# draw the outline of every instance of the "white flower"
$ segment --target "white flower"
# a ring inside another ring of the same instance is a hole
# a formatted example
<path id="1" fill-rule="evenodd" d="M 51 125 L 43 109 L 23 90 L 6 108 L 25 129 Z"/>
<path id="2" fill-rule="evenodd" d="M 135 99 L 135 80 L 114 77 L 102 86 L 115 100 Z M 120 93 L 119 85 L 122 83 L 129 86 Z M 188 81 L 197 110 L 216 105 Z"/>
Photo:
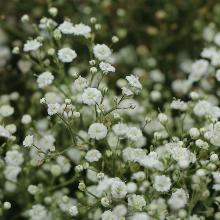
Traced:
<path id="1" fill-rule="evenodd" d="M 128 76 L 126 76 L 126 78 L 130 86 L 134 87 L 138 89 L 142 89 L 142 87 L 141 83 L 140 83 L 138 78 L 136 76 L 132 75 Z"/>
<path id="2" fill-rule="evenodd" d="M 125 197 L 127 193 L 127 189 L 126 184 L 119 179 L 115 179 L 112 184 L 111 187 L 111 193 L 113 197 L 113 198 L 120 199 Z"/>
<path id="3" fill-rule="evenodd" d="M 102 95 L 100 91 L 98 89 L 94 88 L 88 88 L 86 89 L 85 89 L 82 95 L 82 99 L 83 103 L 89 105 L 93 105 L 100 104 L 102 99 Z"/>
<path id="4" fill-rule="evenodd" d="M 153 185 L 155 189 L 159 192 L 165 192 L 169 191 L 171 186 L 171 182 L 170 178 L 164 175 L 160 176 L 155 176 L 154 181 L 154 185 Z"/>
<path id="5" fill-rule="evenodd" d="M 76 216 L 78 214 L 78 210 L 76 206 L 74 205 L 75 206 L 71 206 L 68 211 L 71 216 Z"/>
<path id="6" fill-rule="evenodd" d="M 27 135 L 24 140 L 23 142 L 23 146 L 26 147 L 31 147 L 33 145 L 34 141 L 34 136 L 32 135 Z"/>
<path id="7" fill-rule="evenodd" d="M 35 206 L 34 204 L 30 210 L 28 210 L 28 214 L 30 218 L 30 220 L 45 220 L 49 219 L 49 215 L 47 210 L 44 206 L 40 204 L 36 204 Z"/>
<path id="8" fill-rule="evenodd" d="M 91 28 L 89 26 L 82 23 L 74 25 L 73 30 L 73 34 L 79 36 L 86 36 L 91 32 Z"/>
<path id="9" fill-rule="evenodd" d="M 32 120 L 31 116 L 28 114 L 26 114 L 22 116 L 21 121 L 23 124 L 29 124 Z"/>
<path id="10" fill-rule="evenodd" d="M 92 123 L 94 124 L 90 125 L 88 132 L 90 138 L 98 140 L 105 138 L 107 134 L 107 130 L 106 126 L 101 123 Z"/>
<path id="11" fill-rule="evenodd" d="M 113 210 L 113 213 L 118 217 L 122 217 L 126 215 L 127 213 L 127 209 L 125 205 L 121 204 L 120 204 L 116 206 L 115 206 Z"/>
<path id="12" fill-rule="evenodd" d="M 123 137 L 127 134 L 128 130 L 129 130 L 127 125 L 123 123 L 117 123 L 119 124 L 115 124 L 112 128 L 112 129 L 115 134 L 116 135 L 120 137 Z"/>
<path id="13" fill-rule="evenodd" d="M 129 89 L 125 87 L 122 87 L 122 94 L 128 96 L 134 95 L 133 94 L 133 92 Z"/>
<path id="14" fill-rule="evenodd" d="M 63 48 L 58 51 L 58 56 L 60 60 L 64 63 L 69 63 L 73 61 L 77 56 L 76 52 L 73 50 L 69 48 Z"/>
<path id="15" fill-rule="evenodd" d="M 131 220 L 150 220 L 150 218 L 148 214 L 143 212 L 138 212 L 134 214 L 130 219 Z"/>
<path id="16" fill-rule="evenodd" d="M 16 150 L 10 150 L 12 151 L 7 151 L 5 158 L 5 162 L 9 165 L 18 166 L 22 164 L 24 160 L 23 157 L 23 155 Z"/>
<path id="17" fill-rule="evenodd" d="M 177 143 L 168 143 L 165 145 L 165 149 L 170 153 L 172 158 L 177 162 L 179 166 L 183 168 L 188 167 L 190 163 L 195 163 L 196 159 L 196 157 L 189 149 L 182 147 Z"/>
<path id="18" fill-rule="evenodd" d="M 21 168 L 18 166 L 9 165 L 7 166 L 6 167 L 4 171 L 4 174 L 6 179 L 13 182 L 17 182 L 17 177 L 20 172 L 21 172 Z"/>
<path id="19" fill-rule="evenodd" d="M 216 45 L 220 46 L 220 33 L 217 33 L 214 38 L 214 40 L 213 40 Z"/>
<path id="20" fill-rule="evenodd" d="M 115 67 L 114 67 L 110 64 L 105 62 L 101 62 L 99 65 L 100 69 L 105 73 L 111 72 L 115 72 Z"/>
<path id="21" fill-rule="evenodd" d="M 187 103 L 186 103 L 183 101 L 179 99 L 175 100 L 173 100 L 170 106 L 171 108 L 176 110 L 185 111 L 187 108 Z"/>
<path id="22" fill-rule="evenodd" d="M 142 138 L 143 135 L 142 134 L 141 130 L 138 128 L 134 127 L 130 127 L 127 132 L 127 135 L 128 139 L 132 140 L 133 141 L 137 141 L 141 138 Z"/>
<path id="23" fill-rule="evenodd" d="M 102 214 L 101 219 L 104 220 L 118 220 L 118 217 L 113 213 L 109 210 L 107 211 L 106 211 Z"/>
<path id="24" fill-rule="evenodd" d="M 202 77 L 203 76 L 208 74 L 209 62 L 207 60 L 201 59 L 199 60 L 198 60 L 192 64 L 192 68 L 190 76 L 190 79 L 193 81 L 197 81 L 201 79 Z"/>
<path id="25" fill-rule="evenodd" d="M 59 103 L 51 103 L 53 104 L 48 104 L 48 108 L 47 112 L 48 110 L 48 115 L 50 115 L 51 116 L 60 112 L 61 107 Z"/>
<path id="26" fill-rule="evenodd" d="M 89 151 L 88 151 L 85 156 L 85 159 L 89 162 L 95 162 L 99 161 L 99 160 L 102 156 L 100 152 L 98 150 L 94 149 L 93 149 Z"/>
<path id="27" fill-rule="evenodd" d="M 0 114 L 1 116 L 6 117 L 11 116 L 14 112 L 14 108 L 9 105 L 4 105 L 0 107 Z"/>
<path id="28" fill-rule="evenodd" d="M 144 150 L 138 148 L 134 148 L 128 147 L 129 148 L 125 148 L 122 153 L 124 161 L 132 161 L 136 162 L 142 159 L 146 156 L 146 154 Z"/>
<path id="29" fill-rule="evenodd" d="M 73 89 L 75 89 L 75 90 L 80 92 L 84 90 L 88 85 L 88 83 L 87 79 L 84 78 L 80 76 L 74 81 L 73 85 Z"/>
<path id="30" fill-rule="evenodd" d="M 94 56 L 101 61 L 101 60 L 106 61 L 110 58 L 111 54 L 111 51 L 109 47 L 104 44 L 96 44 L 93 49 Z"/>
<path id="31" fill-rule="evenodd" d="M 220 147 L 220 122 L 218 122 L 214 124 L 210 124 L 207 129 L 208 130 L 204 133 L 204 137 L 210 141 L 210 143 L 214 145 L 215 146 Z"/>
<path id="32" fill-rule="evenodd" d="M 159 170 L 163 170 L 164 168 L 163 164 L 161 164 L 163 163 L 159 161 L 157 153 L 153 151 L 151 151 L 148 155 L 143 157 L 138 160 L 138 163 L 143 166 L 147 168 Z"/>
<path id="33" fill-rule="evenodd" d="M 63 173 L 68 173 L 70 171 L 71 167 L 69 160 L 65 157 L 61 155 L 57 157 L 56 161 L 59 166 L 60 166 Z"/>
<path id="34" fill-rule="evenodd" d="M 188 198 L 188 196 L 184 189 L 180 188 L 181 189 L 178 189 L 174 192 L 172 194 L 169 200 L 168 199 L 168 203 L 172 210 L 173 209 L 178 209 L 182 208 L 186 205 Z"/>
<path id="35" fill-rule="evenodd" d="M 219 68 L 216 72 L 216 76 L 215 74 L 216 79 L 220 82 L 220 70 Z"/>
<path id="36" fill-rule="evenodd" d="M 207 101 L 203 100 L 202 100 L 198 102 L 195 106 L 193 110 L 193 111 L 195 115 L 200 117 L 204 116 L 209 113 L 210 113 L 211 105 L 212 104 Z"/>
<path id="37" fill-rule="evenodd" d="M 129 206 L 133 209 L 135 210 L 142 211 L 143 207 L 146 206 L 146 202 L 143 196 L 134 194 L 128 197 L 128 206 Z"/>
<path id="38" fill-rule="evenodd" d="M 38 76 L 37 81 L 39 88 L 43 88 L 51 84 L 52 84 L 52 83 L 54 79 L 54 77 L 52 73 L 48 71 L 42 73 Z"/>
<path id="39" fill-rule="evenodd" d="M 12 135 L 10 133 L 6 128 L 1 125 L 0 126 L 0 137 L 3 137 L 8 138 Z"/>
<path id="40" fill-rule="evenodd" d="M 63 23 L 59 25 L 58 29 L 64 34 L 73 34 L 74 32 L 74 28 L 72 23 L 68 21 L 64 21 Z"/>
<path id="41" fill-rule="evenodd" d="M 24 51 L 26 52 L 30 51 L 34 51 L 38 49 L 38 48 L 42 46 L 42 43 L 41 43 L 35 39 L 33 40 L 28 40 L 24 45 Z"/>

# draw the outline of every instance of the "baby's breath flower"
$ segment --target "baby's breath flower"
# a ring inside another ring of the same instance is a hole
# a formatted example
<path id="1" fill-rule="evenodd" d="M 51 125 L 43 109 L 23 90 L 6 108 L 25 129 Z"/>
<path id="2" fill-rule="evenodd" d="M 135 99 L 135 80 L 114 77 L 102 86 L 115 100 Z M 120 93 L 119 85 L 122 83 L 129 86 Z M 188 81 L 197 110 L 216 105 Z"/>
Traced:
<path id="1" fill-rule="evenodd" d="M 107 130 L 106 126 L 101 123 L 92 123 L 94 124 L 90 125 L 88 132 L 90 138 L 98 140 L 105 138 L 107 134 Z"/>
<path id="2" fill-rule="evenodd" d="M 73 61 L 77 56 L 76 52 L 73 50 L 69 48 L 63 48 L 58 51 L 58 56 L 61 61 L 61 62 L 65 63 L 69 63 Z"/>
<path id="3" fill-rule="evenodd" d="M 42 43 L 41 43 L 35 39 L 33 40 L 28 40 L 24 45 L 24 51 L 26 52 L 39 50 L 37 49 L 40 48 L 42 45 Z"/>

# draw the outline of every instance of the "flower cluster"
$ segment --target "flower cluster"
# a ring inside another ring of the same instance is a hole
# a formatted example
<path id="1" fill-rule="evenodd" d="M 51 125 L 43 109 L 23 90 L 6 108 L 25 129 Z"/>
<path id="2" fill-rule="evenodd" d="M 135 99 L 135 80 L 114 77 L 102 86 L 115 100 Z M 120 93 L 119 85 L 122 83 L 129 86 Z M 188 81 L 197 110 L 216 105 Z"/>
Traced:
<path id="1" fill-rule="evenodd" d="M 97 41 L 96 36 L 101 27 L 96 18 L 91 18 L 90 24 L 76 23 L 67 18 L 60 23 L 52 16 L 42 18 L 39 24 L 24 24 L 36 27 L 35 38 L 25 40 L 16 55 L 18 59 L 24 59 L 29 65 L 30 82 L 34 88 L 28 101 L 34 106 L 30 109 L 25 109 L 18 122 L 13 120 L 19 108 L 15 103 L 22 102 L 22 97 L 17 92 L 0 96 L 0 126 L 1 154 L 4 155 L 0 161 L 2 191 L 0 215 L 5 216 L 12 210 L 19 209 L 18 218 L 34 220 L 69 219 L 119 220 L 182 219 L 198 220 L 203 219 L 220 219 L 220 165 L 219 158 L 220 136 L 220 116 L 219 99 L 220 93 L 217 88 L 219 77 L 220 38 L 218 32 L 214 36 L 210 46 L 204 49 L 201 54 L 202 58 L 192 63 L 187 78 L 173 80 L 169 89 L 164 85 L 166 78 L 160 70 L 154 68 L 147 75 L 143 68 L 135 68 L 125 75 L 118 74 L 120 67 L 117 60 L 120 54 L 112 50 L 119 39 L 115 36 L 109 44 Z M 24 200 L 12 198 L 18 194 L 23 196 Z M 186 62 L 182 60 L 181 67 Z"/>

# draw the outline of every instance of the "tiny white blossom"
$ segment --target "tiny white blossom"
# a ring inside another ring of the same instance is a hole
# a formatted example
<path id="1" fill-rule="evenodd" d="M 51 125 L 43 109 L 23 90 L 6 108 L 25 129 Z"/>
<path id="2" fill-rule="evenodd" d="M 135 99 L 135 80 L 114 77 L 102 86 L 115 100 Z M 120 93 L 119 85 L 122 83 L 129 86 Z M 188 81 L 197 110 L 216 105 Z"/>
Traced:
<path id="1" fill-rule="evenodd" d="M 11 116 L 14 112 L 14 108 L 9 105 L 2 105 L 0 108 L 0 115 L 4 117 L 6 117 Z"/>
<path id="2" fill-rule="evenodd" d="M 128 206 L 129 206 L 133 209 L 135 210 L 142 211 L 143 207 L 146 206 L 146 202 L 143 196 L 134 194 L 128 197 Z"/>
<path id="3" fill-rule="evenodd" d="M 127 189 L 126 184 L 119 179 L 115 179 L 112 183 L 111 188 L 111 193 L 113 197 L 114 198 L 118 199 L 123 198 L 125 197 L 127 193 Z"/>
<path id="4" fill-rule="evenodd" d="M 160 176 L 155 176 L 154 181 L 154 188 L 159 192 L 165 192 L 169 191 L 169 190 L 171 186 L 171 182 L 170 178 L 164 175 Z"/>
<path id="5" fill-rule="evenodd" d="M 87 36 L 91 31 L 91 27 L 89 27 L 89 26 L 82 23 L 80 23 L 75 25 L 74 24 L 73 30 L 73 34 L 77 36 Z"/>
<path id="6" fill-rule="evenodd" d="M 100 91 L 98 89 L 94 88 L 89 88 L 85 89 L 82 95 L 82 102 L 88 105 L 93 105 L 100 104 L 102 99 L 102 95 Z"/>
<path id="7" fill-rule="evenodd" d="M 89 162 L 95 162 L 99 161 L 99 160 L 102 156 L 100 152 L 98 150 L 94 149 L 93 149 L 89 151 L 88 151 L 85 156 L 85 159 Z"/>
<path id="8" fill-rule="evenodd" d="M 105 62 L 101 62 L 99 65 L 100 69 L 105 73 L 111 72 L 115 72 L 115 67 L 114 67 L 110 64 Z"/>
<path id="9" fill-rule="evenodd" d="M 140 137 L 141 139 L 143 135 L 142 134 L 141 130 L 138 128 L 134 127 L 130 127 L 127 132 L 127 135 L 128 139 L 133 140 L 131 141 L 136 141 L 140 140 Z"/>
<path id="10" fill-rule="evenodd" d="M 141 83 L 140 83 L 138 78 L 136 76 L 132 75 L 128 76 L 126 76 L 126 78 L 130 86 L 131 85 L 133 87 L 134 87 L 138 89 L 142 89 L 142 87 Z"/>
<path id="11" fill-rule="evenodd" d="M 107 130 L 106 126 L 101 123 L 95 123 L 91 125 L 90 126 L 88 132 L 90 138 L 98 140 L 105 138 L 107 134 Z"/>
<path id="12" fill-rule="evenodd" d="M 171 208 L 172 209 L 176 209 L 174 210 L 182 208 L 186 205 L 188 198 L 188 196 L 184 189 L 180 188 L 181 189 L 178 189 L 174 192 L 172 194 L 169 200 L 168 199 L 168 203 Z"/>
<path id="13" fill-rule="evenodd" d="M 58 56 L 60 60 L 64 63 L 69 63 L 73 61 L 77 56 L 76 52 L 74 52 L 76 51 L 69 48 L 63 48 L 58 51 Z"/>
<path id="14" fill-rule="evenodd" d="M 54 79 L 54 77 L 52 73 L 48 71 L 42 73 L 38 76 L 37 81 L 39 88 L 43 88 L 51 84 L 52 84 L 52 83 Z"/>
<path id="15" fill-rule="evenodd" d="M 0 136 L 3 137 L 8 138 L 12 135 L 10 133 L 6 128 L 1 125 L 0 126 Z"/>
<path id="16" fill-rule="evenodd" d="M 76 206 L 71 206 L 68 211 L 71 216 L 76 216 L 78 214 L 78 210 Z"/>
<path id="17" fill-rule="evenodd" d="M 24 140 L 23 142 L 23 146 L 25 147 L 29 147 L 33 145 L 34 141 L 34 136 L 32 135 L 27 135 Z"/>
<path id="18" fill-rule="evenodd" d="M 42 43 L 41 43 L 35 39 L 33 40 L 28 40 L 24 45 L 24 51 L 26 52 L 30 51 L 34 51 L 38 49 L 38 48 L 42 46 Z"/>
<path id="19" fill-rule="evenodd" d="M 101 61 L 106 61 L 110 58 L 111 54 L 111 51 L 109 47 L 104 44 L 96 44 L 93 49 L 94 56 Z"/>
<path id="20" fill-rule="evenodd" d="M 60 112 L 61 107 L 59 103 L 51 103 L 53 104 L 48 104 L 48 108 L 47 112 L 48 110 L 48 115 L 50 115 L 51 116 Z"/>
<path id="21" fill-rule="evenodd" d="M 74 32 L 74 28 L 72 23 L 68 21 L 64 21 L 63 23 L 59 25 L 58 29 L 64 34 L 73 34 Z"/>

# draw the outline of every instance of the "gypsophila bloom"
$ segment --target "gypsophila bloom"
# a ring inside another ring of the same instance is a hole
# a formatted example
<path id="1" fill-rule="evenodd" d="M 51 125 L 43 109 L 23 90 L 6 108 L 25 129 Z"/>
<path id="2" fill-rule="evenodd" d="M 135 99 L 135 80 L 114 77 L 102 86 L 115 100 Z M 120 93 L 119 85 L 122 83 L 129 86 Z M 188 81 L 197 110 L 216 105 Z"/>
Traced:
<path id="1" fill-rule="evenodd" d="M 38 187 L 34 185 L 29 185 L 27 190 L 31 195 L 35 195 L 38 191 Z"/>
<path id="2" fill-rule="evenodd" d="M 91 28 L 89 26 L 82 23 L 81 23 L 74 25 L 73 30 L 73 34 L 77 36 L 86 36 L 91 32 Z"/>
<path id="3" fill-rule="evenodd" d="M 82 95 L 82 102 L 88 105 L 93 105 L 100 104 L 102 99 L 102 95 L 100 91 L 98 89 L 94 88 L 89 88 L 85 89 Z"/>
<path id="4" fill-rule="evenodd" d="M 24 160 L 23 157 L 23 155 L 16 150 L 10 150 L 12 151 L 7 151 L 5 158 L 5 162 L 9 165 L 18 166 L 22 164 Z"/>
<path id="5" fill-rule="evenodd" d="M 124 137 L 127 133 L 129 129 L 127 125 L 123 123 L 117 123 L 119 124 L 115 124 L 112 128 L 112 129 L 115 134 L 116 135 L 120 137 Z"/>
<path id="6" fill-rule="evenodd" d="M 48 110 L 48 115 L 50 115 L 51 116 L 60 112 L 61 107 L 59 103 L 51 103 L 53 104 L 48 104 L 48 108 L 47 112 Z"/>
<path id="7" fill-rule="evenodd" d="M 154 188 L 159 192 L 165 192 L 169 191 L 171 186 L 171 182 L 170 178 L 164 175 L 160 176 L 155 176 L 154 181 Z"/>
<path id="8" fill-rule="evenodd" d="M 197 61 L 192 64 L 192 69 L 191 71 L 190 80 L 195 81 L 197 81 L 201 79 L 201 77 L 207 74 L 208 74 L 208 70 L 209 64 L 207 60 L 201 59 Z"/>
<path id="9" fill-rule="evenodd" d="M 133 220 L 150 220 L 150 218 L 148 214 L 143 212 L 139 212 L 135 213 L 130 219 Z"/>
<path id="10" fill-rule="evenodd" d="M 209 113 L 210 113 L 211 105 L 208 101 L 202 100 L 198 102 L 195 106 L 193 110 L 194 114 L 200 117 L 201 117 Z"/>
<path id="11" fill-rule="evenodd" d="M 142 211 L 143 207 L 146 206 L 146 202 L 143 196 L 134 194 L 128 197 L 128 205 L 133 209 L 138 211 Z"/>
<path id="12" fill-rule="evenodd" d="M 218 71 L 217 69 L 215 76 L 218 82 L 219 81 L 220 83 L 220 68 Z"/>
<path id="13" fill-rule="evenodd" d="M 31 147 L 33 145 L 34 141 L 34 136 L 32 135 L 27 135 L 24 140 L 23 142 L 23 146 L 26 147 Z"/>
<path id="14" fill-rule="evenodd" d="M 69 48 L 63 48 L 59 50 L 58 53 L 58 57 L 61 62 L 65 63 L 69 63 L 73 61 L 77 56 L 76 52 L 74 52 L 76 51 Z"/>
<path id="15" fill-rule="evenodd" d="M 21 121 L 23 124 L 27 124 L 31 123 L 32 119 L 30 115 L 26 114 L 24 116 L 23 114 Z"/>
<path id="16" fill-rule="evenodd" d="M 218 122 L 214 124 L 210 124 L 207 128 L 206 133 L 205 131 L 204 136 L 207 140 L 211 141 L 209 142 L 215 146 L 220 147 L 220 122 Z"/>
<path id="17" fill-rule="evenodd" d="M 98 150 L 94 149 L 93 149 L 89 151 L 88 151 L 85 156 L 85 159 L 89 162 L 95 162 L 99 161 L 99 160 L 102 156 L 100 152 Z"/>
<path id="18" fill-rule="evenodd" d="M 113 213 L 109 210 L 107 211 L 106 211 L 102 214 L 101 219 L 104 220 L 118 220 L 118 217 Z"/>
<path id="19" fill-rule="evenodd" d="M 10 133 L 6 128 L 1 125 L 0 126 L 0 136 L 2 137 L 9 138 L 11 134 Z"/>
<path id="20" fill-rule="evenodd" d="M 103 44 L 96 44 L 93 49 L 94 56 L 101 61 L 107 61 L 111 56 L 111 51 L 110 49 L 107 45 Z"/>
<path id="21" fill-rule="evenodd" d="M 129 85 L 137 89 L 142 89 L 142 85 L 140 84 L 139 80 L 136 76 L 132 75 L 128 76 L 126 76 L 127 82 L 128 80 Z"/>
<path id="22" fill-rule="evenodd" d="M 142 139 L 142 134 L 141 130 L 135 127 L 130 127 L 127 132 L 127 135 L 128 139 L 133 140 L 131 141 L 136 141 L 140 140 L 141 137 Z"/>
<path id="23" fill-rule="evenodd" d="M 107 130 L 106 126 L 101 123 L 95 123 L 91 125 L 90 126 L 88 132 L 89 137 L 93 139 L 99 140 L 105 138 L 107 134 L 108 130 Z"/>
<path id="24" fill-rule="evenodd" d="M 115 179 L 112 183 L 111 188 L 111 193 L 113 197 L 114 198 L 118 199 L 123 198 L 125 197 L 127 193 L 127 189 L 126 184 L 119 179 Z"/>
<path id="25" fill-rule="evenodd" d="M 179 188 L 181 189 L 178 189 L 174 192 L 172 194 L 169 200 L 168 199 L 168 203 L 172 210 L 173 209 L 178 209 L 182 208 L 186 205 L 188 198 L 188 196 L 184 190 L 185 189 Z"/>
<path id="26" fill-rule="evenodd" d="M 76 206 L 71 206 L 68 211 L 68 213 L 72 216 L 76 216 L 78 214 L 78 210 Z"/>
<path id="27" fill-rule="evenodd" d="M 14 112 L 14 108 L 9 105 L 4 105 L 0 107 L 0 114 L 1 116 L 6 117 L 11 116 Z"/>
<path id="28" fill-rule="evenodd" d="M 81 92 L 79 91 L 83 91 L 88 85 L 88 83 L 87 79 L 84 78 L 80 76 L 74 81 L 73 85 L 73 89 L 76 89 L 74 90 Z"/>
<path id="29" fill-rule="evenodd" d="M 105 62 L 101 62 L 99 65 L 100 69 L 105 73 L 111 72 L 115 72 L 115 67 L 114 67 L 110 64 Z"/>
<path id="30" fill-rule="evenodd" d="M 176 110 L 185 111 L 187 109 L 187 105 L 184 101 L 177 99 L 179 100 L 173 100 L 170 106 L 171 106 L 171 108 Z"/>
<path id="31" fill-rule="evenodd" d="M 43 88 L 51 84 L 52 84 L 52 83 L 54 79 L 54 77 L 52 73 L 48 71 L 42 73 L 38 76 L 37 80 L 38 86 L 39 88 Z"/>
<path id="32" fill-rule="evenodd" d="M 58 29 L 64 34 L 73 34 L 74 32 L 74 28 L 72 23 L 68 21 L 64 21 L 63 23 L 59 25 Z"/>
<path id="33" fill-rule="evenodd" d="M 47 210 L 44 206 L 40 204 L 35 204 L 37 205 L 33 205 L 32 207 L 28 212 L 28 214 L 31 220 L 47 220 L 49 216 L 49 214 Z"/>
<path id="34" fill-rule="evenodd" d="M 28 40 L 24 45 L 24 50 L 25 52 L 34 51 L 38 49 L 38 48 L 42 46 L 42 43 L 41 43 L 35 39 L 33 40 Z"/>

